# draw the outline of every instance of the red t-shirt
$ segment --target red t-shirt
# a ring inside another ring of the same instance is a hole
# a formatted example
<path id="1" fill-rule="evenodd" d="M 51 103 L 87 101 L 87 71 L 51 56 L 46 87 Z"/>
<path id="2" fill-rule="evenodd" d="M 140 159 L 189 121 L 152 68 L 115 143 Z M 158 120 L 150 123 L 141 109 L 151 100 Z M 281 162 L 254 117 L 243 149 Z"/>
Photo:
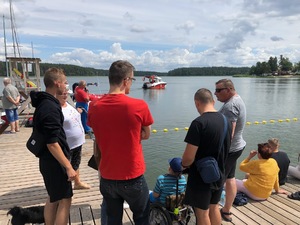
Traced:
<path id="1" fill-rule="evenodd" d="M 75 89 L 75 98 L 76 102 L 87 102 L 86 99 L 89 99 L 89 95 L 84 89 L 79 87 L 78 85 Z"/>
<path id="2" fill-rule="evenodd" d="M 99 147 L 101 151 L 100 171 L 103 178 L 115 180 L 125 180 L 132 179 L 144 174 L 146 168 L 142 149 L 141 138 L 141 130 L 142 126 L 148 126 L 153 123 L 153 119 L 147 104 L 144 100 L 137 99 L 129 97 L 124 94 L 107 94 L 100 99 L 90 103 L 88 114 L 88 125 L 92 127 Z"/>

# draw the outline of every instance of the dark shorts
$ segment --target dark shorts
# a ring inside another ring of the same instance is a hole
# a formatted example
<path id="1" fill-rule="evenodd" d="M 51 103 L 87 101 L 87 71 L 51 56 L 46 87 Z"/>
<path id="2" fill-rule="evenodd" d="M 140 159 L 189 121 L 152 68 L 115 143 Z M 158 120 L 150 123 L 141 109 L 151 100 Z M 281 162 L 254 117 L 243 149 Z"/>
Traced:
<path id="1" fill-rule="evenodd" d="M 57 160 L 49 159 L 40 159 L 39 162 L 40 171 L 43 177 L 46 189 L 48 194 L 50 198 L 50 202 L 55 202 L 61 200 L 65 198 L 71 198 L 73 195 L 72 185 L 70 181 L 68 181 L 68 177 L 65 168 L 61 166 Z"/>
<path id="2" fill-rule="evenodd" d="M 17 108 L 15 109 L 5 109 L 5 112 L 7 120 L 11 123 L 12 122 L 14 122 L 18 120 L 18 115 Z"/>
<path id="3" fill-rule="evenodd" d="M 245 147 L 239 151 L 231 153 L 228 154 L 228 156 L 225 167 L 225 175 L 226 179 L 230 179 L 235 177 L 235 172 L 236 168 L 237 160 L 241 155 Z"/>
<path id="4" fill-rule="evenodd" d="M 82 149 L 82 145 L 80 146 L 75 148 L 71 150 L 70 151 L 70 158 L 71 164 L 73 168 L 75 171 L 78 170 L 79 166 L 81 162 Z"/>
<path id="5" fill-rule="evenodd" d="M 185 194 L 185 198 L 184 203 L 193 207 L 195 207 L 204 210 L 208 210 L 210 204 L 218 204 L 218 203 L 220 200 L 221 195 L 222 191 L 222 188 L 218 190 L 214 190 L 203 188 L 205 189 L 200 189 L 190 188 L 188 185 Z"/>

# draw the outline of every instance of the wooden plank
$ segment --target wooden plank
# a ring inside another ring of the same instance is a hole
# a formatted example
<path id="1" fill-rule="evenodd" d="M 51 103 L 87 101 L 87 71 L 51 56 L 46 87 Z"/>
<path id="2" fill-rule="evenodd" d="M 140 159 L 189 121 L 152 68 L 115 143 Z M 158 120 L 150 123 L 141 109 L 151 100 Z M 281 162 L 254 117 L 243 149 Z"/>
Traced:
<path id="1" fill-rule="evenodd" d="M 249 220 L 245 221 L 242 222 L 245 222 L 247 224 L 265 224 L 263 225 L 272 224 L 266 220 L 261 216 L 263 215 L 260 215 L 253 211 L 249 210 L 249 208 L 243 206 L 241 207 L 237 207 L 237 209 L 247 217 L 251 219 L 249 222 Z M 236 215 L 238 216 L 238 218 L 243 219 L 241 218 L 240 217 L 240 215 Z"/>
<path id="2" fill-rule="evenodd" d="M 278 211 L 282 210 L 280 209 L 276 209 L 276 207 L 269 202 L 267 201 L 263 201 L 259 202 L 251 203 L 254 204 L 267 214 L 270 215 L 275 219 L 279 221 L 284 224 L 288 224 L 291 225 L 296 224 L 294 225 L 298 224 L 296 223 L 291 220 L 280 214 L 279 213 Z"/>
<path id="3" fill-rule="evenodd" d="M 78 207 L 74 207 L 72 206 L 70 210 L 70 216 L 69 220 L 70 224 L 75 225 L 82 225 L 81 215 Z"/>
<path id="4" fill-rule="evenodd" d="M 94 204 L 90 206 L 91 208 L 92 215 L 94 220 L 95 225 L 100 225 L 101 223 L 101 209 L 100 204 Z"/>
<path id="5" fill-rule="evenodd" d="M 85 225 L 94 225 L 94 220 L 92 214 L 90 205 L 84 205 L 79 208 L 81 215 L 82 224 Z"/>
<path id="6" fill-rule="evenodd" d="M 6 219 L 1 219 L 0 221 L 0 225 L 10 225 L 11 223 L 10 224 L 11 217 L 10 216 Z"/>
<path id="7" fill-rule="evenodd" d="M 250 211 L 251 211 L 256 215 L 257 215 L 258 218 L 262 218 L 267 221 L 269 222 L 267 223 L 274 224 L 283 225 L 285 224 L 281 222 L 272 217 L 271 215 L 267 214 L 259 208 L 254 204 L 253 203 L 249 203 L 244 206 L 243 207 Z M 263 224 L 265 223 L 260 223 Z"/>

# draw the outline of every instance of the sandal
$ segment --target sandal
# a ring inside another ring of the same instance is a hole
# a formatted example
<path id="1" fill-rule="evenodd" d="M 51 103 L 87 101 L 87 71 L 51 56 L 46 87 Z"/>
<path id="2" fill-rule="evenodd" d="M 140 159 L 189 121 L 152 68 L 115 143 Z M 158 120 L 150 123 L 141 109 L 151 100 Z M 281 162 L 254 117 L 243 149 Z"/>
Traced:
<path id="1" fill-rule="evenodd" d="M 232 218 L 228 217 L 225 216 L 229 216 L 233 214 L 230 212 L 223 212 L 221 207 L 220 211 L 222 219 L 227 222 L 232 222 Z"/>
<path id="2" fill-rule="evenodd" d="M 296 200 L 300 200 L 300 191 L 293 193 L 289 195 L 288 194 L 288 198 Z"/>

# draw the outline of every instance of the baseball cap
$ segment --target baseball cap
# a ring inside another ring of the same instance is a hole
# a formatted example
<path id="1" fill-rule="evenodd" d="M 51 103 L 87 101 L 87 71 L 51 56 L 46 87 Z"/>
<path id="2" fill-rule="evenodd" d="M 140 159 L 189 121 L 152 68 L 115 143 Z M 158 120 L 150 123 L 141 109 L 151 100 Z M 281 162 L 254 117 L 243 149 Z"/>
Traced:
<path id="1" fill-rule="evenodd" d="M 181 158 L 171 158 L 173 159 L 169 159 L 168 161 L 172 170 L 176 173 L 181 172 L 182 172 L 182 168 L 181 164 L 182 160 Z"/>

